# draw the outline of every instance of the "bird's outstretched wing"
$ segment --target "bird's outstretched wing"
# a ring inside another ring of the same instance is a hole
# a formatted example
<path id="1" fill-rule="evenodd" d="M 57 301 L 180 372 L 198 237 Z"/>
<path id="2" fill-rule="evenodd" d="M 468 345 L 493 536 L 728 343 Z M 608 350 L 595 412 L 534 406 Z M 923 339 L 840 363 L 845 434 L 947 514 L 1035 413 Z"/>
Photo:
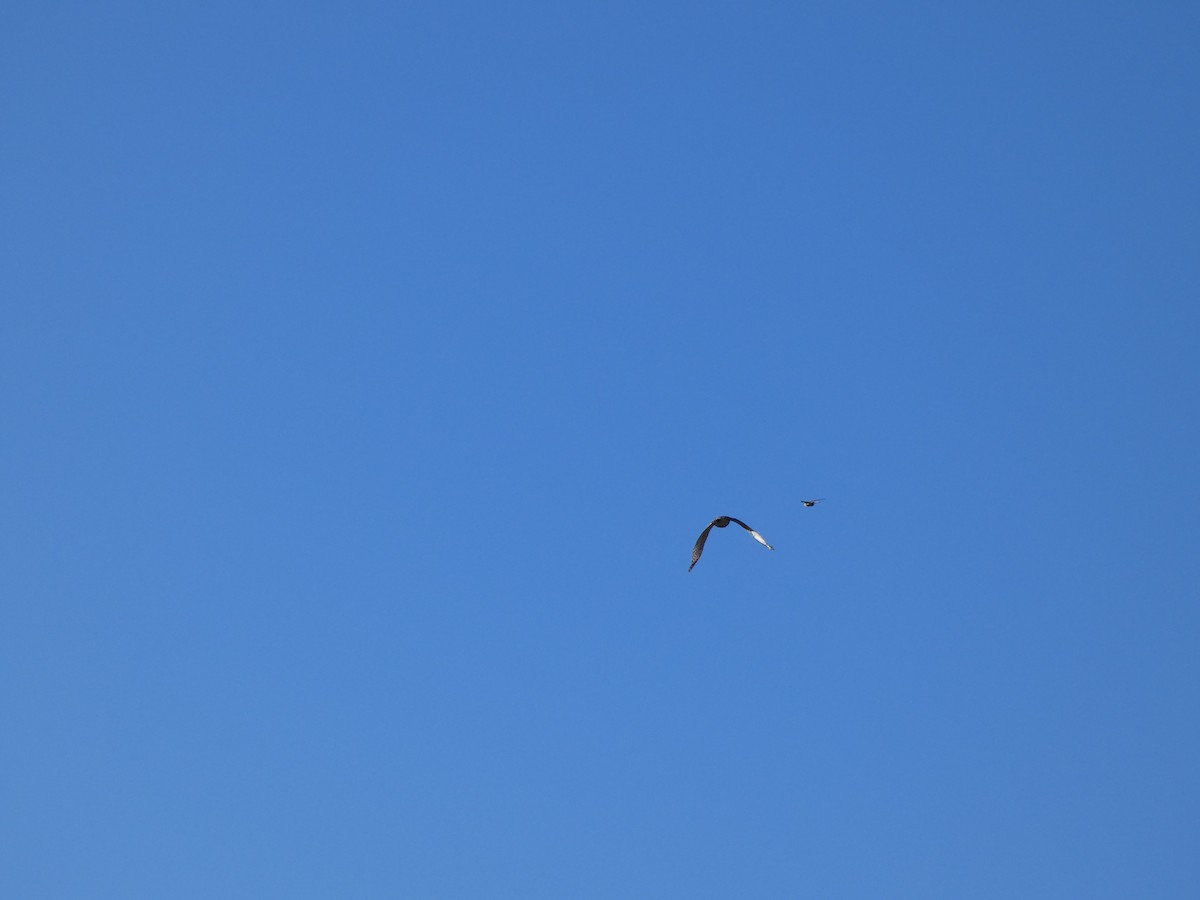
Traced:
<path id="1" fill-rule="evenodd" d="M 752 537 L 765 547 L 770 550 L 774 549 L 761 535 L 745 523 L 733 517 L 728 517 L 730 521 L 737 524 L 747 531 Z"/>
<path id="2" fill-rule="evenodd" d="M 690 572 L 702 554 L 705 543 L 710 532 L 716 520 L 714 520 L 701 532 L 693 548 L 691 561 L 688 571 Z"/>
<path id="3" fill-rule="evenodd" d="M 803 500 L 801 501 L 804 506 L 808 507 L 812 507 L 818 503 L 823 502 L 824 498 L 817 498 L 819 499 Z"/>

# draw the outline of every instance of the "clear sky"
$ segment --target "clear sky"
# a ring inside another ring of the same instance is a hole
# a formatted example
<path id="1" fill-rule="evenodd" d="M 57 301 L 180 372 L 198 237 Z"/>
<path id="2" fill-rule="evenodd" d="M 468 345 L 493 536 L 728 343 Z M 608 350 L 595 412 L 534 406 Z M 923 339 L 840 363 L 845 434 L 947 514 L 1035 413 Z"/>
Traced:
<path id="1" fill-rule="evenodd" d="M 75 3 L 11 3 L 0 16 L 0 462 L 0 896 L 37 899 L 442 898 L 1193 899 L 1200 876 L 1200 363 L 1200 7 L 1191 2 L 798 3 L 535 2 Z M 776 547 L 769 553 L 736 527 L 714 531 L 694 572 L 686 569 L 699 530 L 722 513 L 744 519 Z"/>

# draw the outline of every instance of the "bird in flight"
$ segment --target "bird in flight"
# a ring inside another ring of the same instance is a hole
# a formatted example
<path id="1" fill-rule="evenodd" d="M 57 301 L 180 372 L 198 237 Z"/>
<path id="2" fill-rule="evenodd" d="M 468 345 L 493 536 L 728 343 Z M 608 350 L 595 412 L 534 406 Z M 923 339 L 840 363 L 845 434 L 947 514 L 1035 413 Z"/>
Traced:
<path id="1" fill-rule="evenodd" d="M 806 507 L 811 507 L 815 506 L 818 502 L 823 502 L 824 498 L 818 498 L 820 499 L 803 500 L 800 502 Z"/>
<path id="2" fill-rule="evenodd" d="M 762 536 L 745 523 L 730 516 L 719 516 L 710 522 L 708 526 L 702 531 L 693 548 L 691 563 L 688 570 L 690 572 L 702 554 L 704 546 L 710 531 L 714 526 L 718 528 L 725 528 L 732 522 L 742 527 L 757 541 L 769 550 L 775 549 L 769 545 Z"/>

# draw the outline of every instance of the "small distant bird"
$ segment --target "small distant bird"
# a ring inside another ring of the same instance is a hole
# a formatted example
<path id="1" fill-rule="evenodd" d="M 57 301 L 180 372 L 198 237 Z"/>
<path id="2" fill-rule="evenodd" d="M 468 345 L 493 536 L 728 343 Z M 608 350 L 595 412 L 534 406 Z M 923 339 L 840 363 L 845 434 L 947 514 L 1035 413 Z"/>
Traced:
<path id="1" fill-rule="evenodd" d="M 718 528 L 725 528 L 732 522 L 742 527 L 757 541 L 769 550 L 774 550 L 762 536 L 745 523 L 735 518 L 728 516 L 719 516 L 713 520 L 701 533 L 693 548 L 691 563 L 688 570 L 690 572 L 702 554 L 704 546 L 710 531 L 714 526 Z"/>
<path id="2" fill-rule="evenodd" d="M 818 498 L 820 499 L 803 500 L 800 502 L 806 507 L 812 507 L 818 503 L 823 502 L 824 498 Z"/>

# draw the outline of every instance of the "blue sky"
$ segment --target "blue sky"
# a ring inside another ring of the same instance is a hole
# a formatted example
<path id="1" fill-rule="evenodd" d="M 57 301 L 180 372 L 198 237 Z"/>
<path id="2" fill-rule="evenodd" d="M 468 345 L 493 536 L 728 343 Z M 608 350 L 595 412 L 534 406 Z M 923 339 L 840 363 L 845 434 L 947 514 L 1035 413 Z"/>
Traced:
<path id="1" fill-rule="evenodd" d="M 1196 9 L 1188 3 L 541 3 L 75 4 L 51 2 L 9 8 L 0 19 L 2 502 L 0 506 L 0 818 L 4 896 L 51 898 L 1063 898 L 1192 897 L 1200 872 L 1200 626 L 1197 528 L 1200 145 Z M 736 528 L 715 532 L 689 575 L 691 543 L 719 514 L 744 518 L 777 548 L 768 553 Z"/>

